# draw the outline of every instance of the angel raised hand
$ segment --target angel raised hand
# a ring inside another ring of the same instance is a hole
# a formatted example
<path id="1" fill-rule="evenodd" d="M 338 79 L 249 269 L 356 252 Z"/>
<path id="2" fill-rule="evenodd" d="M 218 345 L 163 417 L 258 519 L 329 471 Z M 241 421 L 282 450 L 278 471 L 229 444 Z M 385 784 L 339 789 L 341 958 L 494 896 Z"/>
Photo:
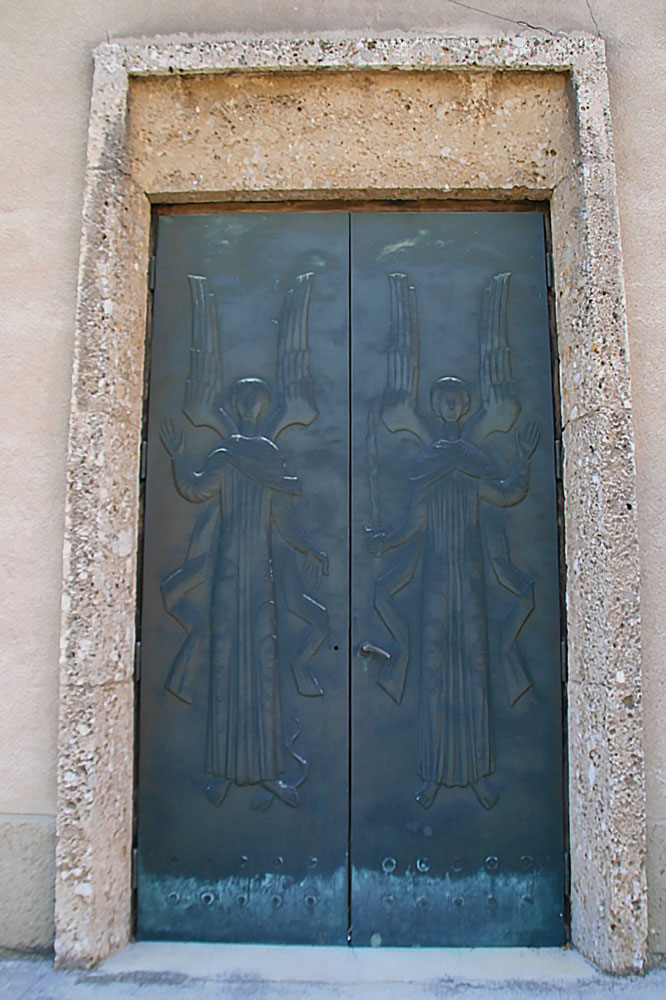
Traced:
<path id="1" fill-rule="evenodd" d="M 222 355 L 213 293 L 208 290 L 207 277 L 189 275 L 193 311 L 189 363 L 182 410 L 192 425 L 216 429 L 220 438 L 199 469 L 192 466 L 182 430 L 173 419 L 163 422 L 160 439 L 171 458 L 174 483 L 183 499 L 203 506 L 192 532 L 186 562 L 163 580 L 162 591 L 166 608 L 188 633 L 167 677 L 166 688 L 186 703 L 192 700 L 194 672 L 203 662 L 210 674 L 206 771 L 210 778 L 207 797 L 216 807 L 222 803 L 231 785 L 262 785 L 262 809 L 275 798 L 292 807 L 298 804 L 298 788 L 284 779 L 287 745 L 282 728 L 275 591 L 276 578 L 280 582 L 288 609 L 307 625 L 290 660 L 298 693 L 315 697 L 324 693 L 308 663 L 329 633 L 327 609 L 307 593 L 296 568 L 281 565 L 274 552 L 274 533 L 280 534 L 291 550 L 302 555 L 304 571 L 317 588 L 328 573 L 328 556 L 312 542 L 299 517 L 300 481 L 291 471 L 275 439 L 291 425 L 308 425 L 316 418 L 307 333 L 307 319 L 313 274 L 299 274 L 285 295 L 277 330 L 275 397 L 266 379 L 251 374 L 235 380 L 224 398 Z"/>

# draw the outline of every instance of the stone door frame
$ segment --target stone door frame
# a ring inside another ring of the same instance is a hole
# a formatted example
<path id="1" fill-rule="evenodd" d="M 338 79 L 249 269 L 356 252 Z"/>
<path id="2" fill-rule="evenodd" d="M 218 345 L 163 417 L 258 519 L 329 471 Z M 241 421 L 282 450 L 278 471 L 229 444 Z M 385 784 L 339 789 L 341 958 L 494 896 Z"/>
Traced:
<path id="1" fill-rule="evenodd" d="M 522 36 L 487 39 L 438 36 L 366 39 L 221 39 L 122 41 L 100 45 L 95 54 L 78 285 L 63 572 L 56 880 L 56 958 L 61 965 L 91 965 L 125 945 L 131 938 L 134 735 L 134 656 L 145 352 L 152 204 L 170 202 L 475 199 L 548 199 L 553 233 L 553 266 L 560 372 L 567 583 L 567 687 L 572 940 L 581 953 L 605 969 L 619 973 L 643 968 L 647 946 L 646 830 L 642 732 L 638 546 L 634 496 L 635 480 L 626 319 L 604 42 L 587 34 L 543 39 Z M 425 101 L 414 129 L 374 134 L 369 105 L 358 97 L 362 80 L 392 103 L 401 88 L 450 84 L 453 73 L 468 97 L 456 111 L 460 148 L 434 150 L 438 109 Z M 263 103 L 252 141 L 214 133 L 191 96 L 210 79 L 241 74 Z M 335 144 L 338 117 L 315 143 L 316 116 L 285 119 L 282 148 L 268 132 L 283 112 L 274 82 L 287 72 L 313 107 L 352 107 L 346 135 L 361 157 L 348 163 Z M 548 135 L 529 117 L 556 77 L 566 80 L 566 101 L 553 97 Z M 500 86 L 517 92 L 499 108 L 484 94 L 501 73 Z M 140 98 L 155 83 L 154 102 Z M 299 139 L 301 156 L 285 152 Z"/>

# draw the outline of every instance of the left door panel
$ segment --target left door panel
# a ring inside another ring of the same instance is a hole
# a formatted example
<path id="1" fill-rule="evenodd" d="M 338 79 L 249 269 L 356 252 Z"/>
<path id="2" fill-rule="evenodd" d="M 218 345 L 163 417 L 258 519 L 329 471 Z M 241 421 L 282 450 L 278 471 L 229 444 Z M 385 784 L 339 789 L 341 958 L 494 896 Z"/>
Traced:
<path id="1" fill-rule="evenodd" d="M 319 943 L 347 942 L 348 678 L 348 475 L 348 217 L 342 213 L 233 213 L 159 216 L 150 372 L 141 637 L 137 929 L 138 938 Z"/>

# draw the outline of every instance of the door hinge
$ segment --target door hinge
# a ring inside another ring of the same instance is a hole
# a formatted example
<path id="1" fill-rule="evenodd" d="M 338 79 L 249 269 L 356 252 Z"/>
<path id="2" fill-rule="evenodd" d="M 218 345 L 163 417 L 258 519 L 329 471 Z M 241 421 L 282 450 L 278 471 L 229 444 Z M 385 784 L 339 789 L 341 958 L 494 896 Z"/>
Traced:
<path id="1" fill-rule="evenodd" d="M 561 439 L 555 439 L 555 469 L 556 479 L 560 482 L 563 478 L 563 447 Z"/>
<path id="2" fill-rule="evenodd" d="M 554 285 L 554 265 L 553 256 L 551 252 L 546 253 L 546 278 L 547 286 L 550 290 Z"/>
<path id="3" fill-rule="evenodd" d="M 141 674 L 142 646 L 141 640 L 137 640 L 135 644 L 134 665 L 134 671 L 133 676 L 136 683 L 140 682 Z"/>
<path id="4" fill-rule="evenodd" d="M 561 668 L 561 678 L 562 684 L 567 684 L 568 678 L 567 639 L 562 637 L 560 646 Z"/>
<path id="5" fill-rule="evenodd" d="M 131 861 L 131 889 L 134 890 L 137 888 L 138 874 L 138 849 L 136 846 L 132 848 Z"/>
<path id="6" fill-rule="evenodd" d="M 156 256 L 151 256 L 149 261 L 148 274 L 148 290 L 153 291 L 155 287 L 156 265 Z"/>
<path id="7" fill-rule="evenodd" d="M 564 888 L 564 895 L 568 897 L 570 895 L 571 879 L 571 863 L 570 852 L 566 850 L 563 855 L 564 864 L 563 866 Z"/>
<path id="8" fill-rule="evenodd" d="M 141 443 L 140 452 L 140 462 L 139 477 L 140 481 L 144 481 L 146 479 L 147 463 L 147 447 L 148 443 L 146 439 L 143 439 Z"/>

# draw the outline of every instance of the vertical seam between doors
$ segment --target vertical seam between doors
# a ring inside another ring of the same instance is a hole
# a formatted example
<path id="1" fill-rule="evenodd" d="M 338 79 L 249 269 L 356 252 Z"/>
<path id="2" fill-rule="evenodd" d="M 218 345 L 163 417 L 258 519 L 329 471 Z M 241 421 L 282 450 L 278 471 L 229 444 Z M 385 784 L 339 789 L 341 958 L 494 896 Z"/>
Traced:
<path id="1" fill-rule="evenodd" d="M 347 751 L 348 786 L 347 845 L 347 943 L 350 947 L 352 943 L 352 795 L 352 743 L 353 709 L 352 692 L 353 688 L 352 665 L 352 647 L 353 609 L 352 586 L 353 545 L 352 498 L 353 480 L 352 476 L 353 444 L 353 413 L 352 322 L 352 214 L 347 212 L 348 238 L 348 262 L 347 266 L 348 298 L 348 428 L 347 436 L 348 446 L 348 628 L 347 651 L 348 675 L 348 728 Z"/>

